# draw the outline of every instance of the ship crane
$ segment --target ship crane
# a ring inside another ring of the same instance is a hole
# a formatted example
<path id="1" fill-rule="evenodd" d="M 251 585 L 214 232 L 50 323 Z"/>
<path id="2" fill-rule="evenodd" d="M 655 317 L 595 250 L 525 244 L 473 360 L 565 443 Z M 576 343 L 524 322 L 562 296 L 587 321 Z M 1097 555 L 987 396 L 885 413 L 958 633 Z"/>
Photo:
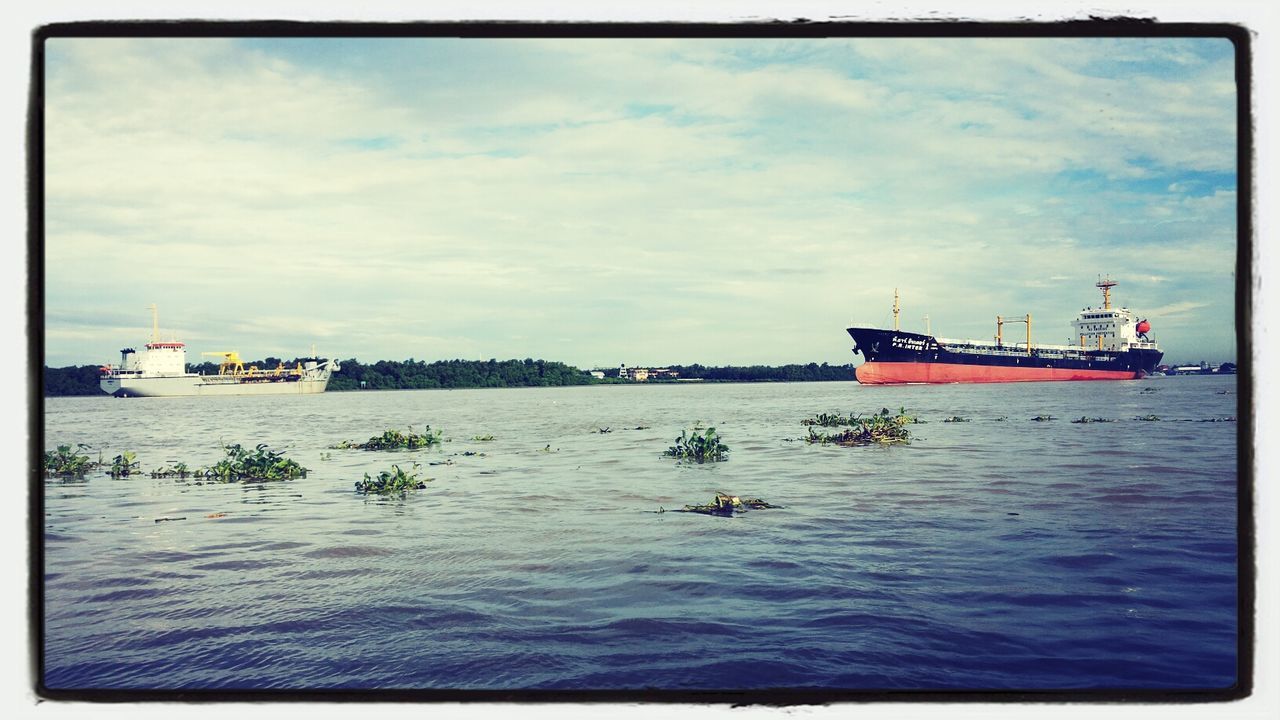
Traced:
<path id="1" fill-rule="evenodd" d="M 223 359 L 219 366 L 219 375 L 238 375 L 244 373 L 244 365 L 237 351 L 220 351 L 216 352 L 203 352 L 201 356 L 209 356 L 222 357 Z"/>

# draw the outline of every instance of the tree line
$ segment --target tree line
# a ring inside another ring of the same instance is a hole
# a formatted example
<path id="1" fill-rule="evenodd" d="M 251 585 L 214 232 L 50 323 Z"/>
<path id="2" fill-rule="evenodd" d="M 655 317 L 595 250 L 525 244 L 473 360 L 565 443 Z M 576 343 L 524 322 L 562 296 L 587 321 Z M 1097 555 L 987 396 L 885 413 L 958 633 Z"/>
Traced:
<path id="1" fill-rule="evenodd" d="M 791 364 L 779 366 L 754 365 L 748 366 L 707 366 L 696 364 L 686 366 L 678 365 L 665 366 L 679 373 L 679 378 L 700 379 L 707 381 L 744 382 L 803 382 L 826 381 L 855 381 L 854 365 L 850 364 L 832 366 L 825 362 L 820 364 L 811 362 L 807 364 Z"/>
<path id="2" fill-rule="evenodd" d="M 559 362 L 527 358 L 523 360 L 447 360 L 428 362 L 420 360 L 390 361 L 382 360 L 367 364 L 353 358 L 339 361 L 341 369 L 333 374 L 328 387 L 329 391 L 507 387 L 587 385 L 602 382 L 579 368 Z M 665 366 L 679 373 L 679 378 L 726 382 L 761 382 L 854 381 L 854 366 L 810 363 L 778 366 L 706 366 L 699 364 Z M 54 368 L 44 366 L 43 376 L 44 396 L 49 397 L 101 394 L 98 364 Z M 190 373 L 218 374 L 218 363 L 203 362 L 187 366 Z M 269 357 L 262 360 L 243 363 L 247 367 L 253 365 L 261 369 L 274 369 L 282 363 L 281 358 Z M 618 370 L 614 368 L 606 372 L 608 382 L 617 382 Z M 299 360 L 283 361 L 286 367 L 293 367 Z"/>

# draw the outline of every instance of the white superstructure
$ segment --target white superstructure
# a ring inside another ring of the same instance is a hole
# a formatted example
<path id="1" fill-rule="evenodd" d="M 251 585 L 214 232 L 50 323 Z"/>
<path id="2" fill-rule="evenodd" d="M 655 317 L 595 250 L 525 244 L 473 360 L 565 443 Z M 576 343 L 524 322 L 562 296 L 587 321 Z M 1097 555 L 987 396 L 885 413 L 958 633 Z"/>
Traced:
<path id="1" fill-rule="evenodd" d="M 313 357 L 302 360 L 295 367 L 287 368 L 282 364 L 274 369 L 245 368 L 235 352 L 212 353 L 223 357 L 217 376 L 186 372 L 186 344 L 176 341 L 162 341 L 159 336 L 157 307 L 152 304 L 153 320 L 152 340 L 140 352 L 132 348 L 123 348 L 119 366 L 103 365 L 100 386 L 105 393 L 120 397 L 267 394 L 311 394 L 324 392 L 332 373 L 340 368 L 337 362 Z"/>

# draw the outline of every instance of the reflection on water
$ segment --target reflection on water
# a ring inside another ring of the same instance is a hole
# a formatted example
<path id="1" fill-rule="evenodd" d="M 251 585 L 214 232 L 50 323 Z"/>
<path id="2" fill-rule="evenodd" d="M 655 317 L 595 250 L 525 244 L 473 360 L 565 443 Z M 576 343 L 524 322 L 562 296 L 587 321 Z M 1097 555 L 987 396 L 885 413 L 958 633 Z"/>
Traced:
<path id="1" fill-rule="evenodd" d="M 45 683 L 52 688 L 736 688 L 795 686 L 843 688 L 1213 688 L 1233 684 L 1236 658 L 1236 423 L 1183 421 L 1236 416 L 1234 377 L 1185 377 L 1135 382 L 879 387 L 852 384 L 666 385 L 494 390 L 339 393 L 293 398 L 48 399 L 45 446 L 83 442 L 108 455 L 134 450 L 146 471 L 177 461 L 204 467 L 221 458 L 221 443 L 268 444 L 311 469 L 305 478 L 272 483 L 204 484 L 187 478 L 45 480 Z M 924 419 L 908 446 L 864 448 L 807 445 L 799 420 L 824 411 L 868 413 L 901 406 Z M 731 450 L 726 463 L 682 467 L 660 453 L 695 420 L 715 426 Z M 334 443 L 430 424 L 452 439 L 441 447 L 400 453 L 330 449 Z M 362 497 L 352 487 L 365 474 L 415 462 L 432 483 L 406 500 Z M 652 511 L 708 501 L 719 490 L 786 506 L 727 518 Z M 1116 418 L 1114 423 L 1070 424 L 1081 416 Z"/>

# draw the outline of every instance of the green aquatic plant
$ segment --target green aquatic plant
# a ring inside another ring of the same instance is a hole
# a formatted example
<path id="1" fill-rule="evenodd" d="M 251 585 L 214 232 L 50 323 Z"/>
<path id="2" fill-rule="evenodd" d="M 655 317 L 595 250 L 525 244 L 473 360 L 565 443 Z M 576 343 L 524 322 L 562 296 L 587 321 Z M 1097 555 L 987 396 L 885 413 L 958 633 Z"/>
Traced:
<path id="1" fill-rule="evenodd" d="M 1007 416 L 1001 416 L 994 419 L 995 422 L 1003 422 L 1008 420 Z"/>
<path id="2" fill-rule="evenodd" d="M 80 455 L 68 445 L 60 445 L 53 451 L 45 451 L 43 459 L 43 471 L 48 476 L 74 476 L 81 475 L 101 464 L 91 461 L 87 455 Z M 90 446 L 81 443 L 77 445 L 77 450 L 91 449 Z"/>
<path id="3" fill-rule="evenodd" d="M 1141 421 L 1159 421 L 1162 419 L 1158 416 L 1153 414 L 1147 414 L 1149 415 L 1135 417 L 1134 420 Z"/>
<path id="4" fill-rule="evenodd" d="M 662 453 L 667 456 L 699 463 L 726 461 L 729 448 L 722 443 L 714 428 L 708 428 L 704 431 L 694 430 L 690 433 L 682 429 L 681 435 L 674 440 L 675 444 Z"/>
<path id="5" fill-rule="evenodd" d="M 1102 423 L 1115 422 L 1114 420 L 1100 417 L 1091 418 L 1083 416 L 1077 420 L 1071 420 L 1070 422 L 1075 424 L 1096 423 Z"/>
<path id="6" fill-rule="evenodd" d="M 711 503 L 700 505 L 686 505 L 681 509 L 671 511 L 723 516 L 730 516 L 737 512 L 745 512 L 752 509 L 777 509 L 783 507 L 768 503 L 758 498 L 752 499 L 743 499 L 719 491 Z M 661 506 L 658 512 L 667 512 Z"/>
<path id="7" fill-rule="evenodd" d="M 859 414 L 851 413 L 847 416 L 842 415 L 837 411 L 833 413 L 820 413 L 811 418 L 801 420 L 800 425 L 807 426 L 837 427 L 844 426 L 859 426 L 867 421 Z M 905 422 L 912 424 L 921 424 L 925 422 L 913 416 L 907 416 L 904 407 L 900 407 L 897 415 L 908 418 Z M 888 416 L 890 412 L 887 408 L 883 408 L 878 414 Z"/>
<path id="8" fill-rule="evenodd" d="M 364 495 L 373 494 L 388 496 L 397 495 L 403 498 L 408 492 L 426 488 L 425 482 L 433 480 L 432 478 L 419 479 L 416 471 L 420 467 L 418 463 L 413 463 L 412 472 L 407 472 L 397 465 L 392 465 L 392 471 L 380 471 L 376 477 L 371 477 L 368 473 L 364 473 L 364 479 L 354 483 L 356 492 Z"/>
<path id="9" fill-rule="evenodd" d="M 906 414 L 903 408 L 894 416 L 888 409 L 884 408 L 880 413 L 874 414 L 867 418 L 858 417 L 854 418 L 855 422 L 846 429 L 835 434 L 819 433 L 810 426 L 808 437 L 804 438 L 809 444 L 834 444 L 846 447 L 850 446 L 872 444 L 891 444 L 908 442 L 910 433 L 906 426 L 915 422 L 915 418 Z"/>
<path id="10" fill-rule="evenodd" d="M 970 420 L 961 416 L 950 416 L 942 421 L 945 423 L 959 423 L 970 422 Z"/>
<path id="11" fill-rule="evenodd" d="M 838 413 L 828 413 L 824 412 L 818 414 L 812 418 L 801 420 L 800 424 L 804 426 L 820 426 L 824 427 L 847 426 L 857 421 L 854 415 L 846 417 Z"/>
<path id="12" fill-rule="evenodd" d="M 1039 422 L 1050 421 L 1057 419 L 1050 415 L 1047 416 L 1043 415 L 1038 415 L 1030 419 L 1033 421 Z"/>
<path id="13" fill-rule="evenodd" d="M 243 480 L 282 480 L 306 476 L 307 470 L 295 461 L 285 457 L 283 453 L 268 450 L 266 444 L 259 444 L 254 451 L 250 452 L 238 444 L 223 445 L 226 457 L 211 467 L 198 470 L 196 475 L 212 481 L 225 483 Z"/>
<path id="14" fill-rule="evenodd" d="M 414 432 L 411 425 L 406 433 L 393 429 L 387 429 L 382 435 L 370 437 L 365 443 L 359 443 L 352 441 L 344 441 L 331 447 L 331 449 L 357 449 L 374 451 L 385 450 L 417 449 L 441 443 L 442 439 L 442 430 L 432 431 L 428 424 L 424 433 L 419 434 Z"/>
<path id="15" fill-rule="evenodd" d="M 486 442 L 493 441 L 497 438 L 491 434 L 486 434 L 484 435 L 479 435 L 473 436 L 472 440 L 475 441 Z"/>
<path id="16" fill-rule="evenodd" d="M 136 460 L 136 454 L 127 450 L 113 459 L 109 472 L 111 477 L 116 478 L 127 477 L 134 473 L 140 466 L 140 462 Z"/>
<path id="17" fill-rule="evenodd" d="M 152 478 L 185 478 L 193 474 L 186 464 L 181 462 L 176 462 L 168 467 L 161 467 L 154 470 L 150 473 Z"/>

